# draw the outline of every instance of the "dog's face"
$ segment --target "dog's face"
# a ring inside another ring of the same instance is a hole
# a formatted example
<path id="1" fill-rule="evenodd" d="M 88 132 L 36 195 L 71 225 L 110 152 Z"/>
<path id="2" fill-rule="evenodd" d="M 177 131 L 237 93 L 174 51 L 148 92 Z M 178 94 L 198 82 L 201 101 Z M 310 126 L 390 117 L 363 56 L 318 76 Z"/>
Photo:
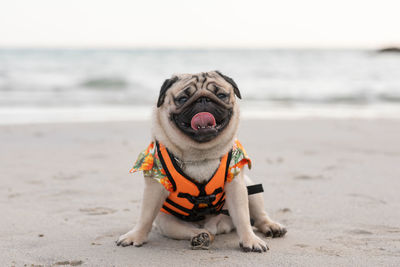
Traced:
<path id="1" fill-rule="evenodd" d="M 235 82 L 230 78 L 217 71 L 205 72 L 207 73 L 177 75 L 165 81 L 161 89 L 157 105 L 161 120 L 162 126 L 169 136 L 173 135 L 177 138 L 189 139 L 198 144 L 203 144 L 214 140 L 228 132 L 231 127 L 236 129 L 238 117 L 236 105 L 236 96 L 241 98 L 240 92 Z"/>

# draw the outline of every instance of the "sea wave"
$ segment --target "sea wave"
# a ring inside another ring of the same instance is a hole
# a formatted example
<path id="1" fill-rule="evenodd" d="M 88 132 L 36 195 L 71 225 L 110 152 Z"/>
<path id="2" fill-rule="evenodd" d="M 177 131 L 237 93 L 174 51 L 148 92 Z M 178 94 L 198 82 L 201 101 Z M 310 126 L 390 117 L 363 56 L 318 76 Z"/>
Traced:
<path id="1" fill-rule="evenodd" d="M 81 83 L 80 85 L 84 87 L 108 90 L 117 89 L 123 89 L 128 87 L 129 83 L 128 81 L 123 78 L 119 77 L 96 77 L 94 78 L 88 78 Z"/>
<path id="2" fill-rule="evenodd" d="M 260 102 L 267 106 L 271 104 L 280 104 L 288 106 L 305 105 L 325 105 L 330 106 L 338 104 L 355 105 L 398 104 L 400 100 L 400 61 L 397 55 L 381 54 L 363 50 L 190 50 L 184 51 L 176 50 L 0 50 L 0 106 L 20 108 L 31 107 L 67 107 L 103 106 L 128 107 L 140 105 L 152 106 L 156 100 L 163 81 L 174 73 L 187 73 L 218 69 L 230 76 L 237 82 L 242 93 L 244 103 Z"/>

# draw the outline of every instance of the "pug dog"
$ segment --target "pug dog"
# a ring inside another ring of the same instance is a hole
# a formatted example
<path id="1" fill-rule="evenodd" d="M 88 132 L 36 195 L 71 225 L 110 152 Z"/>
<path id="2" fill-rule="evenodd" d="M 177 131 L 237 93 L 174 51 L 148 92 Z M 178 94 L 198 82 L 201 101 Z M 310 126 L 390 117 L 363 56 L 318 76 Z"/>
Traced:
<path id="1" fill-rule="evenodd" d="M 237 102 L 237 98 L 241 99 L 241 94 L 237 85 L 234 80 L 218 71 L 211 71 L 197 74 L 177 74 L 166 80 L 161 88 L 157 104 L 154 109 L 152 121 L 152 138 L 161 144 L 167 149 L 169 154 L 180 166 L 183 173 L 200 184 L 205 183 L 215 174 L 220 165 L 221 158 L 231 150 L 235 140 L 239 122 L 239 108 Z M 270 219 L 264 208 L 264 200 L 262 194 L 248 195 L 247 186 L 255 184 L 241 171 L 232 181 L 224 183 L 224 200 L 222 210 L 228 211 L 224 213 L 214 211 L 201 217 L 200 220 L 185 221 L 178 217 L 161 211 L 163 204 L 172 193 L 157 180 L 146 177 L 140 217 L 138 222 L 132 230 L 120 236 L 116 243 L 122 246 L 133 245 L 139 247 L 145 243 L 153 224 L 161 234 L 169 238 L 190 240 L 190 244 L 192 248 L 208 249 L 216 235 L 230 232 L 235 229 L 238 235 L 240 248 L 246 252 L 264 252 L 268 250 L 266 242 L 254 233 L 251 221 L 256 229 L 267 236 L 278 237 L 284 236 L 287 231 L 284 226 Z"/>

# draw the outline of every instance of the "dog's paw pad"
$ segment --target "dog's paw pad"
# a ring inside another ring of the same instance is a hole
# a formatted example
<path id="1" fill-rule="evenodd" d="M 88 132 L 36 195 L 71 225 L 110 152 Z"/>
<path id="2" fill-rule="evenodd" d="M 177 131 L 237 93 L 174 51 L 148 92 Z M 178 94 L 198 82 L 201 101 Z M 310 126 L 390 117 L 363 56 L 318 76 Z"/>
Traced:
<path id="1" fill-rule="evenodd" d="M 194 249 L 208 249 L 211 243 L 212 239 L 210 235 L 210 234 L 203 232 L 205 233 L 201 233 L 195 236 L 191 239 L 191 248 Z"/>

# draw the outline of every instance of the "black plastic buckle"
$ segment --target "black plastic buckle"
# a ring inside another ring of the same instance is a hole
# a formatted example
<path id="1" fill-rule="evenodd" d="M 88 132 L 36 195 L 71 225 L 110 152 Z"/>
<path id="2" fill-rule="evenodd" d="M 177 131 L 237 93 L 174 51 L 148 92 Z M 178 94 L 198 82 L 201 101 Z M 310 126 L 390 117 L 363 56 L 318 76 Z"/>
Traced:
<path id="1" fill-rule="evenodd" d="M 212 204 L 213 200 L 214 202 L 216 198 L 216 195 L 212 194 L 214 195 L 200 196 L 194 198 L 194 203 L 195 205 L 202 204 Z"/>

